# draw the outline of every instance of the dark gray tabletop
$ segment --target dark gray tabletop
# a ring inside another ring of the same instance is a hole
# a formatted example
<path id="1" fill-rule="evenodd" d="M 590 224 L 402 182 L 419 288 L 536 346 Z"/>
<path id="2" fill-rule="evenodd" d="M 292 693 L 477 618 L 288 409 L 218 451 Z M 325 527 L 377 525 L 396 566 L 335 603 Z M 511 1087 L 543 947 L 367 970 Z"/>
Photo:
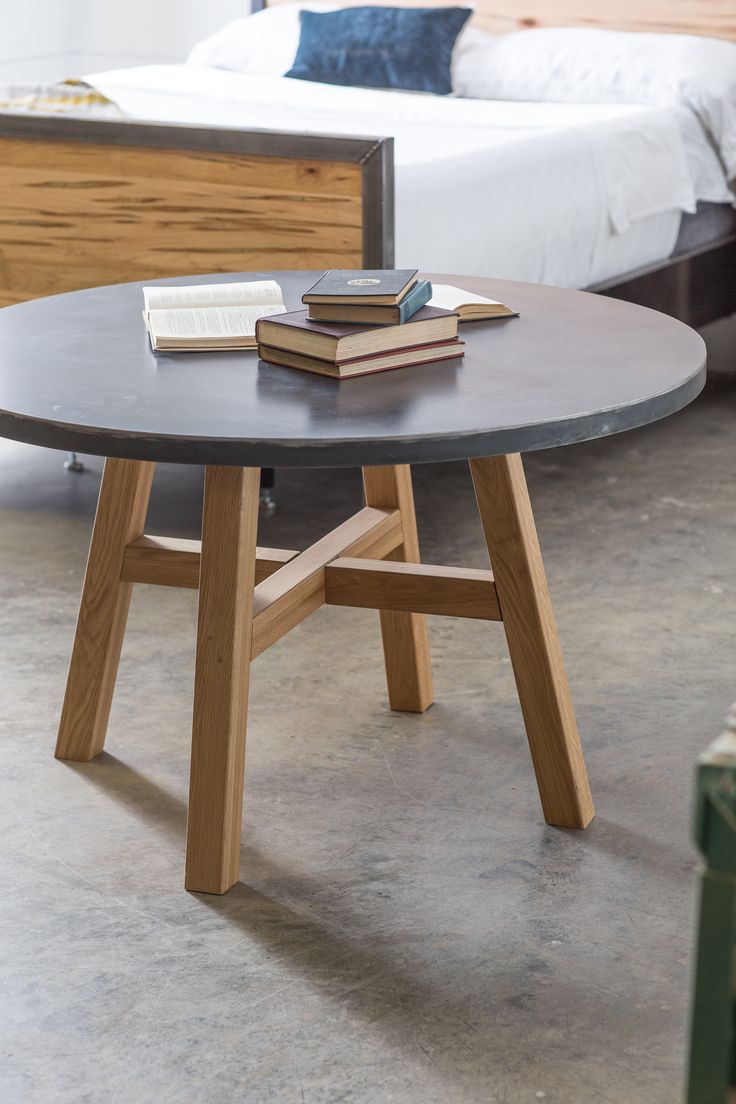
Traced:
<path id="1" fill-rule="evenodd" d="M 705 348 L 700 337 L 688 327 L 659 313 L 601 296 L 513 282 L 442 275 L 436 282 L 452 283 L 502 301 L 522 312 L 519 318 L 461 325 L 467 355 L 460 359 L 340 382 L 259 362 L 255 352 L 152 354 L 143 322 L 141 284 L 107 286 L 28 302 L 0 310 L 0 436 L 50 447 L 111 456 L 172 462 L 254 466 L 347 466 L 456 459 L 546 448 L 598 437 L 648 423 L 680 409 L 696 396 L 704 383 Z M 317 273 L 260 273 L 159 280 L 163 284 L 275 277 L 282 286 L 288 308 L 298 309 L 301 293 L 315 281 Z"/>

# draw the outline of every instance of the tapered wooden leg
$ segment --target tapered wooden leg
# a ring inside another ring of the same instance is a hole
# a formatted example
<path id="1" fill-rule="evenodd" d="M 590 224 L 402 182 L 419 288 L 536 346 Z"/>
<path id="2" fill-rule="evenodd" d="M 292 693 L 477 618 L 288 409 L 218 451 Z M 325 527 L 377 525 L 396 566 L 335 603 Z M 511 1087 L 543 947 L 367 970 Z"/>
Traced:
<path id="1" fill-rule="evenodd" d="M 426 619 L 425 615 L 403 612 L 381 611 L 380 616 L 390 705 L 393 710 L 423 712 L 432 704 L 434 698 Z M 364 467 L 363 474 L 366 505 L 386 509 L 400 509 L 404 536 L 403 543 L 386 558 L 390 559 L 418 563 L 420 559 L 410 466 Z"/>
<path id="2" fill-rule="evenodd" d="M 223 894 L 238 880 L 241 832 L 246 728 L 260 470 L 210 466 L 206 468 L 199 587 L 199 603 L 188 821 L 187 826 L 186 889 L 196 891 Z"/>
<path id="3" fill-rule="evenodd" d="M 518 454 L 470 461 L 470 466 L 496 587 L 546 822 L 560 826 L 585 828 L 594 814 L 585 765 L 558 637 L 521 459 Z"/>
<path id="4" fill-rule="evenodd" d="M 126 545 L 143 534 L 154 468 L 152 463 L 108 458 L 105 465 L 91 542 L 55 754 L 57 758 L 84 761 L 94 758 L 103 748 L 133 584 L 120 581 Z"/>

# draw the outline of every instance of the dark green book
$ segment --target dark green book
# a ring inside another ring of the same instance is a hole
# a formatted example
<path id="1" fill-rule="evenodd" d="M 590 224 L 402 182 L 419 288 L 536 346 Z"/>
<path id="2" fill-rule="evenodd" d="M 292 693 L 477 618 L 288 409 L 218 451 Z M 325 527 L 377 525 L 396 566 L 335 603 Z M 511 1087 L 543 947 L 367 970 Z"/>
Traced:
<path id="1" fill-rule="evenodd" d="M 329 270 L 301 298 L 305 304 L 321 304 L 334 302 L 341 304 L 383 305 L 388 306 L 397 305 L 416 282 L 417 270 L 394 269 L 390 270 Z"/>
<path id="2" fill-rule="evenodd" d="M 410 289 L 398 305 L 390 306 L 339 303 L 309 304 L 309 317 L 318 321 L 352 322 L 379 325 L 397 325 L 405 323 L 417 313 L 432 298 L 432 285 L 428 280 L 420 279 Z"/>

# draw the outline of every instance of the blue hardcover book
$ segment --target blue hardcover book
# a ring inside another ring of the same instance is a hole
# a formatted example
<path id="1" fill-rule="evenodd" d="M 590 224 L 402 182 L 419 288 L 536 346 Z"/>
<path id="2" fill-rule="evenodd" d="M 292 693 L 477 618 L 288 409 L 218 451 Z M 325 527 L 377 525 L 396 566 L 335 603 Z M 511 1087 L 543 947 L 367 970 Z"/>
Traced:
<path id="1" fill-rule="evenodd" d="M 417 276 L 417 269 L 392 269 L 390 270 L 329 270 L 301 297 L 304 304 L 323 304 L 335 302 L 345 305 L 352 303 L 364 305 L 397 305 L 414 284 Z"/>
<path id="2" fill-rule="evenodd" d="M 326 322 L 348 322 L 378 325 L 397 325 L 407 322 L 432 298 L 432 286 L 429 280 L 421 279 L 416 281 L 398 305 L 389 306 L 327 303 L 321 304 L 309 303 L 309 317 L 317 321 Z"/>
<path id="3" fill-rule="evenodd" d="M 425 279 L 420 279 L 416 283 L 398 305 L 399 316 L 398 321 L 400 324 L 405 322 L 415 314 L 420 308 L 428 303 L 432 296 L 432 287 L 431 282 Z"/>

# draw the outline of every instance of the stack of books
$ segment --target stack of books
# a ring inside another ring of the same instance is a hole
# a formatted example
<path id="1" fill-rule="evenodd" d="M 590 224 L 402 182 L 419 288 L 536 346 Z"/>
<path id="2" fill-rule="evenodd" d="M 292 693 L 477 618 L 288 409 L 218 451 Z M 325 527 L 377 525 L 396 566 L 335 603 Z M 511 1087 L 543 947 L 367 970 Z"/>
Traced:
<path id="1" fill-rule="evenodd" d="M 417 270 L 334 270 L 326 273 L 302 298 L 307 310 L 286 313 L 281 287 L 273 280 L 199 285 L 155 286 L 144 287 L 144 319 L 154 353 L 258 349 L 260 358 L 273 363 L 339 378 L 343 378 L 463 356 L 463 342 L 457 338 L 457 322 L 505 317 L 516 313 L 500 303 L 452 286 L 436 285 L 417 277 Z"/>
<path id="2" fill-rule="evenodd" d="M 301 298 L 307 309 L 258 319 L 256 331 L 259 357 L 265 361 L 336 378 L 349 378 L 397 368 L 460 357 L 464 351 L 464 344 L 457 336 L 458 315 L 456 311 L 430 305 L 432 287 L 428 280 L 417 279 L 417 270 L 330 270 Z"/>

